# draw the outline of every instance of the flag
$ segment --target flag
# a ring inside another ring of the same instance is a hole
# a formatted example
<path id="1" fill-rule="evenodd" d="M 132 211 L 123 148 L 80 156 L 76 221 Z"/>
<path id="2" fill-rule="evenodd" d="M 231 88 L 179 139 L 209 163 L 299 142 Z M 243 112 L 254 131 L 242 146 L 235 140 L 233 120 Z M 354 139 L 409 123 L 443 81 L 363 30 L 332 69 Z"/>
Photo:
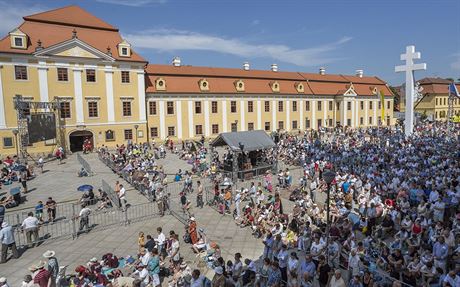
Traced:
<path id="1" fill-rule="evenodd" d="M 449 84 L 449 97 L 455 97 L 460 98 L 460 96 L 455 84 L 454 83 L 450 83 L 452 84 Z"/>
<path id="2" fill-rule="evenodd" d="M 381 110 L 381 125 L 382 123 L 382 126 L 385 121 L 385 105 L 384 94 L 382 90 L 379 91 L 379 92 L 381 104 L 382 109 Z"/>

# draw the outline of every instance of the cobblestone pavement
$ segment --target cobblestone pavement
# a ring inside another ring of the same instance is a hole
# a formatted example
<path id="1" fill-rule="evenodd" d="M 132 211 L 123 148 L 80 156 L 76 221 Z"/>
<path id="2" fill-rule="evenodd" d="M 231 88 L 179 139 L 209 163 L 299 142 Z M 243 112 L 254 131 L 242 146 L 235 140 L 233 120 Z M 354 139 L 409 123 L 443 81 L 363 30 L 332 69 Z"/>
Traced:
<path id="1" fill-rule="evenodd" d="M 201 259 L 196 257 L 189 245 L 182 242 L 182 236 L 184 232 L 184 225 L 170 214 L 160 218 L 153 218 L 140 222 L 117 226 L 113 228 L 101 231 L 91 231 L 87 234 L 83 234 L 74 240 L 70 238 L 48 242 L 34 248 L 21 250 L 21 255 L 19 259 L 11 259 L 4 264 L 0 264 L 0 277 L 6 277 L 11 286 L 19 286 L 24 275 L 28 274 L 28 267 L 35 264 L 44 259 L 41 255 L 47 250 L 54 250 L 61 265 L 68 265 L 68 273 L 72 273 L 77 265 L 84 264 L 93 257 L 100 257 L 104 254 L 110 252 L 118 256 L 135 255 L 138 249 L 137 244 L 138 233 L 142 231 L 147 234 L 156 235 L 156 228 L 161 225 L 166 234 L 170 230 L 174 230 L 179 233 L 181 239 L 181 254 L 185 260 L 195 266 Z M 38 177 L 28 183 L 31 192 L 27 195 L 27 201 L 14 211 L 8 210 L 8 212 L 23 212 L 33 207 L 38 200 L 44 200 L 50 195 L 59 203 L 65 201 L 77 201 L 82 194 L 75 190 L 80 184 L 90 184 L 98 188 L 102 179 L 112 184 L 119 178 L 100 162 L 95 154 L 83 156 L 92 165 L 95 175 L 91 177 L 78 178 L 75 173 L 81 168 L 74 155 L 67 159 L 65 164 L 59 165 L 55 162 L 48 163 L 45 167 L 46 172 L 42 174 L 38 173 Z M 225 259 L 232 259 L 235 252 L 241 252 L 244 258 L 257 259 L 262 253 L 263 247 L 261 240 L 254 238 L 248 228 L 240 228 L 234 224 L 232 217 L 219 215 L 213 208 L 206 206 L 202 209 L 194 208 L 192 212 L 197 220 L 198 228 L 203 228 L 209 239 L 217 242 L 222 248 L 222 254 Z M 163 162 L 166 172 L 174 173 L 180 168 L 191 167 L 174 155 L 169 154 Z M 134 190 L 128 188 L 127 197 L 130 204 L 145 203 L 146 199 Z M 206 274 L 212 277 L 212 271 L 202 270 Z M 190 197 L 194 202 L 194 194 Z"/>

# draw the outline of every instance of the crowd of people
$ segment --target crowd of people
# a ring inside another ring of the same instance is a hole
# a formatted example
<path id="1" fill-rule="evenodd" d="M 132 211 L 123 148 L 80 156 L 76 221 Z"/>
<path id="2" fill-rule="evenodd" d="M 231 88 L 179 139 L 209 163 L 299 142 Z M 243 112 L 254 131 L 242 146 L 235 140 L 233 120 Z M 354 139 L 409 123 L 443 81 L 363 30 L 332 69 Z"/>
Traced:
<path id="1" fill-rule="evenodd" d="M 306 134 L 281 137 L 273 154 L 277 154 L 280 160 L 299 165 L 303 171 L 303 175 L 298 181 L 291 197 L 295 204 L 290 215 L 283 212 L 280 197 L 280 181 L 273 191 L 268 188 L 272 183 L 269 174 L 247 188 L 231 192 L 231 188 L 216 184 L 216 196 L 221 195 L 227 210 L 233 206 L 236 223 L 243 227 L 249 227 L 257 237 L 262 237 L 265 245 L 264 259 L 269 264 L 276 262 L 281 272 L 281 280 L 288 286 L 310 286 L 315 279 L 323 286 L 333 281 L 332 270 L 339 268 L 346 269 L 349 280 L 342 285 L 331 286 L 375 286 L 395 282 L 412 286 L 460 286 L 460 220 L 458 205 L 460 198 L 460 155 L 458 138 L 447 136 L 446 125 L 441 123 L 418 125 L 413 136 L 405 138 L 401 131 L 387 128 L 327 132 L 313 136 Z M 336 176 L 329 187 L 322 177 L 324 170 L 333 170 Z M 330 225 L 327 225 L 325 195 L 328 188 L 330 192 Z M 303 266 L 292 268 L 289 263 L 299 255 L 304 255 Z M 283 171 L 282 180 L 289 171 Z"/>

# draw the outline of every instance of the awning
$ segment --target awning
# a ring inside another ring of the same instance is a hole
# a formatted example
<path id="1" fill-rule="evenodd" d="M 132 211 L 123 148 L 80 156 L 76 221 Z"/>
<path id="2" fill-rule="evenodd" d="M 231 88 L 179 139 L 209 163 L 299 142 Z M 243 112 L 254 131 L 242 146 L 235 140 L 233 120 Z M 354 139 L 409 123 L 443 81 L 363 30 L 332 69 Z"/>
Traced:
<path id="1" fill-rule="evenodd" d="M 222 133 L 215 139 L 211 142 L 211 146 L 217 147 L 220 146 L 228 146 L 231 150 L 236 151 L 241 151 L 240 146 L 243 146 L 243 151 L 248 151 L 261 150 L 271 148 L 275 146 L 275 144 L 269 135 L 265 131 L 261 130 L 257 130 L 253 131 L 231 132 L 226 133 Z"/>

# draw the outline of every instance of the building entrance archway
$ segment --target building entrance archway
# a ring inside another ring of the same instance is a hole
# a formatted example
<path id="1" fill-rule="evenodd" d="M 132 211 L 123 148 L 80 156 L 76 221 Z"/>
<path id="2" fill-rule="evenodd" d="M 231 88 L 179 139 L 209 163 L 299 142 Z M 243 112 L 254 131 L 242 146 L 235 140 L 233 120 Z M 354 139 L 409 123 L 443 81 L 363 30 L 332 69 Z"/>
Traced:
<path id="1" fill-rule="evenodd" d="M 94 147 L 94 139 L 93 134 L 91 131 L 85 130 L 78 130 L 80 131 L 75 131 L 69 134 L 70 151 L 73 152 L 83 151 L 83 145 L 85 140 L 88 139 L 92 144 Z"/>

